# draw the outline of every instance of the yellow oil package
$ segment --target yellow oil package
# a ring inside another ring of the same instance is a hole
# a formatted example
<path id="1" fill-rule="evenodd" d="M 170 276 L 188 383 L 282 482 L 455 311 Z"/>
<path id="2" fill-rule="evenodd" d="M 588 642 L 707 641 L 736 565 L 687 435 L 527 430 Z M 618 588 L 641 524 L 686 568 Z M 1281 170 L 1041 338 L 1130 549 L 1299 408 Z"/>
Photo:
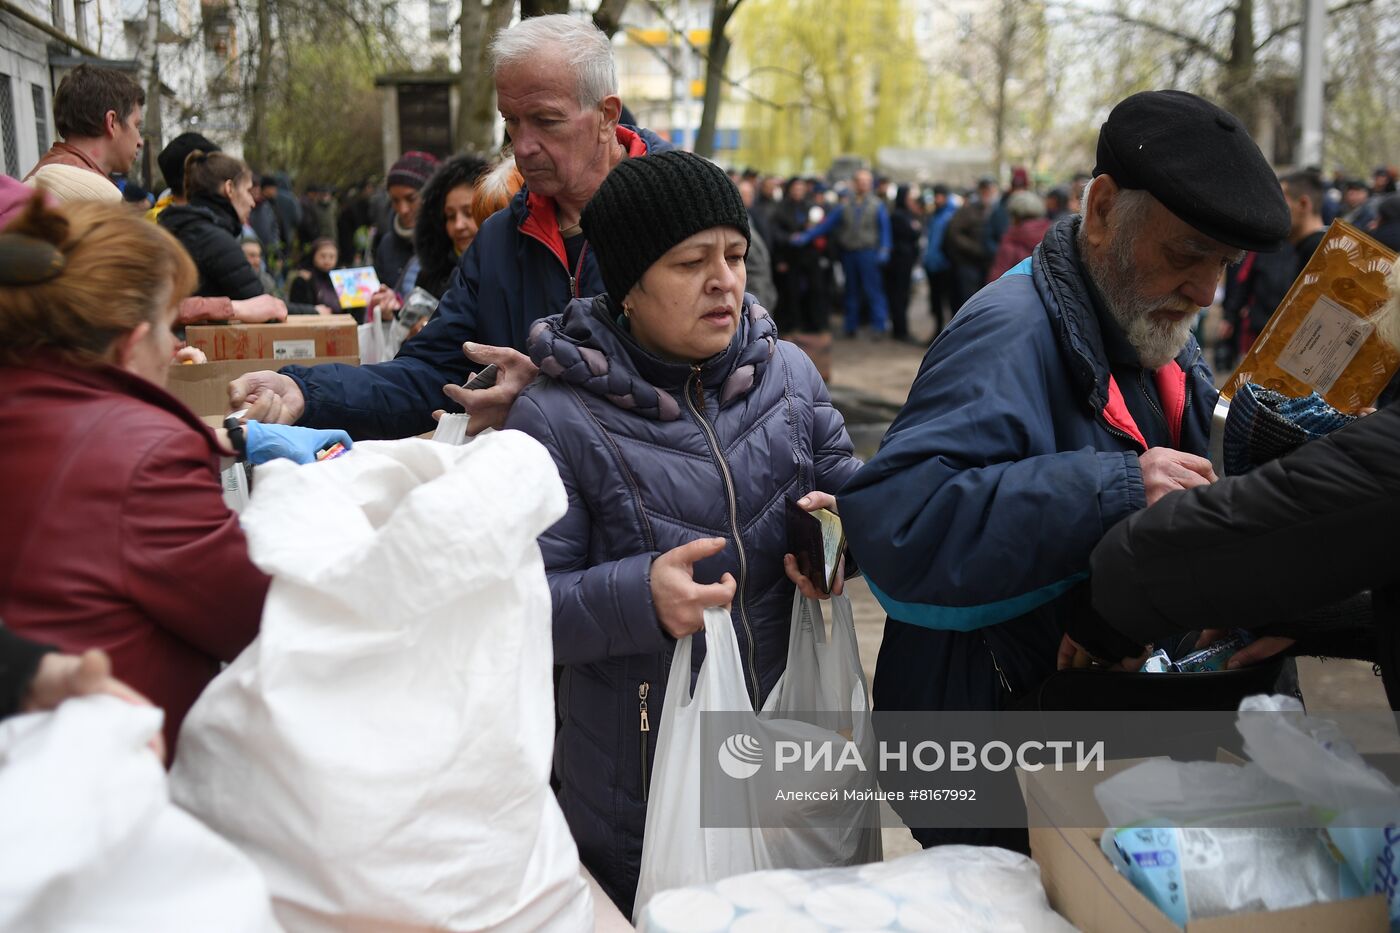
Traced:
<path id="1" fill-rule="evenodd" d="M 1397 254 L 1342 220 L 1334 220 L 1314 254 L 1222 390 L 1222 403 L 1226 403 L 1242 387 L 1251 382 L 1291 397 L 1304 397 L 1315 391 L 1332 407 L 1352 415 L 1372 405 L 1400 366 L 1400 352 L 1376 334 L 1375 316 L 1385 308 L 1388 291 L 1387 281 Z"/>

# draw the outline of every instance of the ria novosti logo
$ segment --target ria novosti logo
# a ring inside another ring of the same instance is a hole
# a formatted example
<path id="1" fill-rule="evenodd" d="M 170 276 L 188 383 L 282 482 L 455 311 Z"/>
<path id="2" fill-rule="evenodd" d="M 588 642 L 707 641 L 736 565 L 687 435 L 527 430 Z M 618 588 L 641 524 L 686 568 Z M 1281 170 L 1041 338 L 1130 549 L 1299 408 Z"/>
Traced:
<path id="1" fill-rule="evenodd" d="M 729 776 L 737 780 L 743 780 L 751 777 L 758 772 L 763 762 L 763 748 L 757 739 L 745 733 L 737 733 L 728 737 L 721 745 L 718 752 L 718 759 L 721 769 Z"/>

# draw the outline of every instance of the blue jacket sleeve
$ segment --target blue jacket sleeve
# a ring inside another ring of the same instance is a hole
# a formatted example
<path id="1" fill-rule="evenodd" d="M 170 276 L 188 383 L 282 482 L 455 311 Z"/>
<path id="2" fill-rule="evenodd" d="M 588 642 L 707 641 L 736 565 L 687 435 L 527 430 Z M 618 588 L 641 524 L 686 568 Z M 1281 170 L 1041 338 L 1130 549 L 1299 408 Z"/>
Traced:
<path id="1" fill-rule="evenodd" d="M 555 664 L 567 665 L 597 662 L 609 657 L 653 653 L 663 650 L 669 640 L 657 619 L 651 597 L 650 570 L 657 553 L 644 553 L 589 566 L 588 553 L 592 518 L 564 451 L 539 403 L 523 394 L 514 405 L 504 427 L 523 431 L 547 447 L 558 468 L 569 500 L 566 514 L 539 538 L 552 598 L 554 657 Z"/>
<path id="2" fill-rule="evenodd" d="M 796 245 L 805 246 L 817 237 L 825 235 L 831 231 L 839 221 L 843 212 L 843 205 L 837 205 L 819 224 L 798 235 L 796 239 Z"/>
<path id="3" fill-rule="evenodd" d="M 313 367 L 289 366 L 279 371 L 298 382 L 305 400 L 305 410 L 298 424 L 311 427 L 344 429 L 355 439 L 392 439 L 418 435 L 433 429 L 432 410 L 461 411 L 442 391 L 444 384 L 465 382 L 473 365 L 463 354 L 462 343 L 476 339 L 478 328 L 478 292 L 480 279 L 479 250 L 469 248 L 432 318 L 421 332 L 406 342 L 394 360 L 358 367 L 341 364 L 325 364 Z"/>
<path id="4" fill-rule="evenodd" d="M 794 345 L 783 342 L 781 346 L 792 370 L 794 380 L 804 387 L 804 394 L 812 400 L 813 415 L 811 441 L 814 471 L 815 490 L 835 494 L 839 493 L 861 467 L 861 461 L 854 455 L 854 447 L 841 414 L 834 406 L 824 381 L 809 357 Z"/>
<path id="5" fill-rule="evenodd" d="M 1087 442 L 1060 451 L 1052 411 L 1061 406 L 1071 413 L 1084 402 L 1071 396 L 1058 347 L 1027 276 L 1017 283 L 1002 281 L 966 307 L 929 351 L 907 402 L 872 461 L 857 474 L 838 498 L 850 546 L 883 606 L 896 619 L 933 628 L 970 630 L 1012 619 L 1058 597 L 1086 576 L 1091 550 L 1109 527 L 1146 503 L 1136 453 L 1096 450 Z"/>
<path id="6" fill-rule="evenodd" d="M 892 231 L 890 214 L 885 204 L 881 203 L 878 207 L 878 220 L 880 241 L 878 250 L 887 255 L 892 248 Z"/>

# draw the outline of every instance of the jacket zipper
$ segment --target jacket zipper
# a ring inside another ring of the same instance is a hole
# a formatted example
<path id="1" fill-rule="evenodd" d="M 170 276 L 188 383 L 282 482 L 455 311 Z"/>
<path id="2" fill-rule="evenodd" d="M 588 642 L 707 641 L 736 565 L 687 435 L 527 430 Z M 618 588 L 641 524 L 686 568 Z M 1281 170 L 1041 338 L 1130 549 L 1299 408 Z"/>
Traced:
<path id="1" fill-rule="evenodd" d="M 737 592 L 740 611 L 740 620 L 747 637 L 747 652 L 748 672 L 751 678 L 750 695 L 755 709 L 759 708 L 758 691 L 753 633 L 747 614 L 745 591 L 747 572 L 746 554 L 740 533 L 737 510 L 737 496 L 731 473 L 721 451 L 717 436 L 703 413 L 704 405 L 703 385 L 700 379 L 701 367 L 696 365 L 692 367 L 691 381 L 694 386 L 694 398 L 688 385 L 684 393 L 687 403 L 706 436 L 720 469 L 728 501 L 730 521 L 739 561 L 739 574 Z"/>
<path id="2" fill-rule="evenodd" d="M 579 255 L 575 270 L 571 273 L 569 281 L 570 293 L 573 298 L 577 298 L 581 297 L 578 291 L 578 281 L 581 276 L 582 265 L 589 245 L 586 241 L 581 245 Z"/>
<path id="3" fill-rule="evenodd" d="M 641 778 L 641 793 L 643 801 L 647 801 L 649 794 L 649 768 L 648 764 L 649 742 L 648 736 L 651 730 L 649 715 L 648 700 L 650 684 L 644 681 L 639 684 L 638 692 L 639 702 L 639 735 Z"/>
<path id="4" fill-rule="evenodd" d="M 1015 696 L 1015 692 L 1012 688 L 1007 677 L 1001 667 L 995 654 L 985 636 L 983 634 L 982 639 L 984 646 L 988 652 L 1003 688 L 1009 697 Z"/>
<path id="5" fill-rule="evenodd" d="M 1171 431 L 1171 426 L 1168 422 L 1164 412 L 1161 408 L 1153 399 L 1147 385 L 1145 371 L 1140 369 L 1139 372 L 1139 385 L 1145 399 L 1154 413 L 1170 435 Z"/>
<path id="6" fill-rule="evenodd" d="M 1110 434 L 1121 439 L 1129 444 L 1134 448 L 1138 448 L 1143 446 L 1135 438 L 1108 422 L 1100 411 L 1100 419 L 1103 426 Z"/>

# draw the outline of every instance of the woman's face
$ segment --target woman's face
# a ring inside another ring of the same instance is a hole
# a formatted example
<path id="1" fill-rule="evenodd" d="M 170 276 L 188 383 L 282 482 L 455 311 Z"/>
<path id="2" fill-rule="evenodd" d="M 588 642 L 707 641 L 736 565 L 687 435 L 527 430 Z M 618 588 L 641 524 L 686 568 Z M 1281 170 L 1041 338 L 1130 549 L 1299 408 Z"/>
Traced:
<path id="1" fill-rule="evenodd" d="M 744 258 L 748 244 L 737 228 L 717 227 L 695 234 L 670 249 L 649 268 L 624 301 L 635 339 L 645 348 L 663 358 L 700 362 L 726 349 L 737 330 L 746 281 Z"/>
<path id="2" fill-rule="evenodd" d="M 328 272 L 335 268 L 338 258 L 338 248 L 330 244 L 323 244 L 316 251 L 313 257 L 313 262 L 316 269 L 323 272 Z"/>
<path id="3" fill-rule="evenodd" d="M 251 173 L 246 173 L 238 178 L 231 181 L 225 182 L 224 193 L 236 211 L 240 223 L 246 224 L 255 204 L 255 200 L 253 192 L 253 181 Z"/>
<path id="4" fill-rule="evenodd" d="M 456 253 L 462 256 L 477 234 L 478 226 L 472 215 L 473 185 L 463 184 L 452 189 L 447 195 L 444 208 L 446 233 L 451 240 Z"/>
<path id="5" fill-rule="evenodd" d="M 160 386 L 165 386 L 177 343 L 172 328 L 176 320 L 177 305 L 162 300 L 163 310 L 159 312 L 154 320 L 144 324 L 125 338 L 119 338 L 117 352 L 120 367 Z"/>

